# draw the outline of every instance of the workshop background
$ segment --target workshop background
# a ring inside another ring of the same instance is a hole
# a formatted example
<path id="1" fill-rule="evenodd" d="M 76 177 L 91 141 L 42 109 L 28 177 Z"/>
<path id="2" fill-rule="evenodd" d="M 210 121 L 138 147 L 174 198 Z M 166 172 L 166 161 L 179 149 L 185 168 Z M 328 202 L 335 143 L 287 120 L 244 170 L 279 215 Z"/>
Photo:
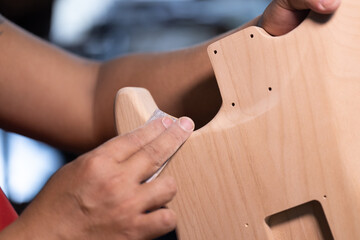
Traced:
<path id="1" fill-rule="evenodd" d="M 19 0 L 0 0 L 0 13 L 9 19 L 31 32 L 61 47 L 79 55 L 98 60 L 106 60 L 129 53 L 163 51 L 172 50 L 189 46 L 199 43 L 229 30 L 237 27 L 261 14 L 271 0 L 170 0 L 166 1 L 134 0 Z M 76 158 L 74 154 L 62 152 L 43 143 L 15 134 L 0 130 L 0 185 L 13 204 L 19 214 L 40 190 L 52 174 L 64 164 Z"/>

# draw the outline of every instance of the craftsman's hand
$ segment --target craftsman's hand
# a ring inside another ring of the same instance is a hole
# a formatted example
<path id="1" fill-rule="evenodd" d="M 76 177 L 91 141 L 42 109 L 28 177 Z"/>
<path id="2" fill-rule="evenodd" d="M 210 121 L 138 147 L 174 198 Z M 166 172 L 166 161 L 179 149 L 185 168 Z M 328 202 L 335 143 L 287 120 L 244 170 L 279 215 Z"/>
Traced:
<path id="1" fill-rule="evenodd" d="M 273 0 L 264 12 L 262 17 L 260 21 L 260 25 L 270 34 L 276 36 L 285 34 L 292 30 L 297 26 L 298 26 L 308 13 L 308 10 L 312 10 L 318 13 L 324 14 L 328 14 L 333 13 L 339 6 L 342 0 Z"/>
<path id="2" fill-rule="evenodd" d="M 27 239 L 85 239 L 89 240 L 108 239 L 112 240 L 129 239 L 151 239 L 164 234 L 174 229 L 176 224 L 176 217 L 173 211 L 162 207 L 172 199 L 176 192 L 176 185 L 172 177 L 161 177 L 149 183 L 142 183 L 148 178 L 178 149 L 191 134 L 194 128 L 193 122 L 188 118 L 181 118 L 175 122 L 167 118 L 158 119 L 131 133 L 111 140 L 60 169 L 49 181 L 45 187 L 20 217 L 18 222 L 28 234 Z"/>

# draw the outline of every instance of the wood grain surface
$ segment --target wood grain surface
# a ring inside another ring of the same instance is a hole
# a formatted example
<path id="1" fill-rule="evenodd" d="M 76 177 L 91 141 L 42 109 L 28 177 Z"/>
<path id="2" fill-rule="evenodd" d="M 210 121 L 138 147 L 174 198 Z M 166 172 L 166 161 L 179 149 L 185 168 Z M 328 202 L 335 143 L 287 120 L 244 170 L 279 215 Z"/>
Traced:
<path id="1" fill-rule="evenodd" d="M 182 240 L 254 239 L 263 240 L 299 240 L 336 239 L 355 240 L 360 239 L 360 112 L 360 0 L 344 0 L 341 6 L 334 16 L 321 16 L 311 13 L 301 25 L 291 32 L 281 37 L 271 37 L 260 28 L 251 27 L 220 40 L 209 46 L 208 52 L 215 72 L 223 100 L 223 105 L 214 119 L 204 127 L 196 131 L 192 136 L 173 157 L 163 173 L 174 176 L 178 184 L 178 194 L 169 206 L 178 214 L 178 238 Z M 119 91 L 116 106 L 117 125 L 119 133 L 125 133 L 146 122 L 157 107 L 149 93 L 143 89 L 127 88 Z"/>

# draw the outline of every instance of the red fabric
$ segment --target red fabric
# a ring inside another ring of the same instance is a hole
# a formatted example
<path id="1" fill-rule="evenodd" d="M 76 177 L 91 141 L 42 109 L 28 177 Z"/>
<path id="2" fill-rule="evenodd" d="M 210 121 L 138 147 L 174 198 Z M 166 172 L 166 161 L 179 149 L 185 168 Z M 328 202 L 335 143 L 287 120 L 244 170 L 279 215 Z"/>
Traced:
<path id="1" fill-rule="evenodd" d="M 18 216 L 14 209 L 9 201 L 6 196 L 0 188 L 0 231 L 7 226 L 17 219 Z"/>

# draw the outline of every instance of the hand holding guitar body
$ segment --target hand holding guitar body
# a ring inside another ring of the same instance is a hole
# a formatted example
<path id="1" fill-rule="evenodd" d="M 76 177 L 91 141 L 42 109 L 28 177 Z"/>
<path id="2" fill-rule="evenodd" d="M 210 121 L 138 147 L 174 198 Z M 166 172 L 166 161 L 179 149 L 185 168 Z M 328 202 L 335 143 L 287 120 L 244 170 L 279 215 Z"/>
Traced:
<path id="1" fill-rule="evenodd" d="M 129 85 L 148 88 L 159 104 L 161 109 L 174 115 L 189 115 L 181 111 L 188 108 L 184 100 L 188 95 L 188 90 L 198 85 L 205 84 L 204 91 L 200 97 L 213 94 L 217 87 L 206 51 L 207 46 L 216 39 L 190 48 L 169 53 L 132 55 L 101 63 L 75 57 L 34 37 L 5 20 L 0 25 L 0 87 L 0 101 L 0 127 L 48 142 L 55 145 L 74 150 L 87 151 L 115 136 L 113 112 L 115 95 L 118 89 Z M 0 233 L 0 239 L 149 239 L 165 233 L 175 228 L 176 222 L 174 213 L 168 209 L 158 209 L 173 198 L 176 192 L 175 182 L 169 178 L 162 178 L 150 183 L 140 184 L 148 177 L 189 137 L 193 129 L 193 123 L 188 119 L 183 118 L 175 123 L 157 120 L 127 135 L 114 138 L 59 170 L 50 180 L 45 187 L 19 219 Z M 260 22 L 261 26 L 272 35 L 280 35 L 291 31 L 303 20 L 309 9 L 325 14 L 333 13 L 340 4 L 340 0 L 274 0 L 265 11 Z M 195 112 L 194 117 L 204 118 L 213 106 L 211 99 L 205 107 L 198 108 L 198 102 L 195 95 L 190 106 L 200 110 Z M 258 19 L 238 29 L 257 23 Z"/>

